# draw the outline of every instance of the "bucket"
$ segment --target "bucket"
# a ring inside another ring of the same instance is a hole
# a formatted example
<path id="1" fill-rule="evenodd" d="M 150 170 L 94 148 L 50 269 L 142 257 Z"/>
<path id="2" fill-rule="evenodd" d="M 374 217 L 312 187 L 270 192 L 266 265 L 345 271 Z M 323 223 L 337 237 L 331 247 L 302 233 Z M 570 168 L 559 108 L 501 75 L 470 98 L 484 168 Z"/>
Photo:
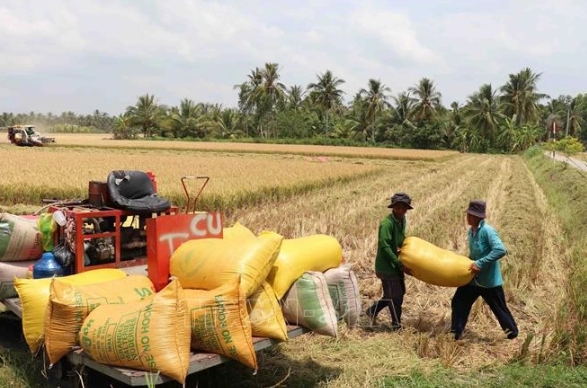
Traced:
<path id="1" fill-rule="evenodd" d="M 110 197 L 108 193 L 107 184 L 106 182 L 98 181 L 90 181 L 88 189 L 88 199 L 90 204 L 95 207 L 100 208 L 108 205 Z"/>

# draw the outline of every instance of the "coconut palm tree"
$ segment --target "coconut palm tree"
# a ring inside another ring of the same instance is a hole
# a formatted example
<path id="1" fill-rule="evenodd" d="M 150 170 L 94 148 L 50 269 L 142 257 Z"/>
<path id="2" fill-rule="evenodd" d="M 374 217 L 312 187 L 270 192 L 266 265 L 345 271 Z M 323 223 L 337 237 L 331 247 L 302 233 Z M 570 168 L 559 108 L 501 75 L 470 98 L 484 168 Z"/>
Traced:
<path id="1" fill-rule="evenodd" d="M 342 104 L 342 97 L 344 93 L 339 87 L 346 82 L 342 79 L 335 77 L 331 71 L 328 70 L 322 74 L 318 74 L 318 83 L 310 83 L 307 88 L 310 92 L 310 100 L 320 106 L 324 114 L 324 119 L 326 131 L 329 131 L 329 126 L 328 121 L 330 113 L 339 109 Z"/>
<path id="2" fill-rule="evenodd" d="M 188 137 L 200 138 L 204 137 L 205 133 L 203 122 L 207 119 L 206 118 L 203 113 L 202 106 L 189 99 L 182 99 L 178 108 L 172 108 L 169 113 L 167 119 L 167 128 L 170 129 L 175 138 Z"/>
<path id="3" fill-rule="evenodd" d="M 539 101 L 548 96 L 537 92 L 537 84 L 542 73 L 535 73 L 529 68 L 525 68 L 515 74 L 509 74 L 509 79 L 507 83 L 500 88 L 502 94 L 500 98 L 503 104 L 504 114 L 511 119 L 515 114 L 517 119 L 515 125 L 530 124 L 539 124 L 540 118 Z"/>
<path id="4" fill-rule="evenodd" d="M 294 85 L 288 90 L 287 97 L 287 106 L 288 108 L 296 111 L 300 110 L 302 106 L 303 98 L 305 92 L 302 86 L 298 85 Z"/>
<path id="5" fill-rule="evenodd" d="M 499 130 L 499 124 L 503 117 L 500 108 L 500 101 L 496 90 L 489 84 L 483 84 L 477 92 L 469 96 L 464 112 L 470 126 L 477 131 L 480 136 L 478 140 L 485 138 L 488 144 L 493 144 Z"/>
<path id="6" fill-rule="evenodd" d="M 126 112 L 130 117 L 133 125 L 141 127 L 144 136 L 151 136 L 153 129 L 158 128 L 160 122 L 163 118 L 164 114 L 164 109 L 156 103 L 154 95 L 145 94 L 145 95 L 139 97 L 136 105 L 127 107 Z"/>
<path id="7" fill-rule="evenodd" d="M 414 113 L 413 113 L 415 120 L 421 122 L 430 120 L 438 115 L 438 109 L 441 105 L 441 93 L 437 90 L 433 81 L 428 78 L 423 78 L 413 87 L 409 88 L 409 92 L 414 96 L 415 100 Z"/>
<path id="8" fill-rule="evenodd" d="M 582 127 L 584 124 L 584 117 L 586 112 L 587 106 L 586 96 L 583 94 L 579 94 L 571 100 L 567 110 L 566 115 L 565 135 L 573 136 L 576 137 L 581 131 Z"/>
<path id="9" fill-rule="evenodd" d="M 375 133 L 375 124 L 376 120 L 384 110 L 391 107 L 388 101 L 389 97 L 388 93 L 392 90 L 379 80 L 371 79 L 368 82 L 368 88 L 359 90 L 359 95 L 366 112 L 366 118 L 371 131 L 371 137 L 374 145 L 376 140 Z"/>

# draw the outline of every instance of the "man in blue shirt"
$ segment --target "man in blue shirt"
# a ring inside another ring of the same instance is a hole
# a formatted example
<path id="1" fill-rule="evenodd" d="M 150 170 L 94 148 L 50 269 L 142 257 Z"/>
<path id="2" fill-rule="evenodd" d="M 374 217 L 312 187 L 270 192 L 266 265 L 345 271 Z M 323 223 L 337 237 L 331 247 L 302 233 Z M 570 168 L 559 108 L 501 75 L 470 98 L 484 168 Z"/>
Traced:
<path id="1" fill-rule="evenodd" d="M 471 200 L 467 212 L 467 221 L 470 226 L 468 233 L 469 248 L 470 252 L 469 257 L 473 260 L 469 270 L 476 275 L 469 284 L 457 288 L 451 303 L 452 312 L 451 321 L 451 331 L 457 340 L 461 338 L 467 322 L 473 303 L 481 296 L 491 309 L 509 340 L 518 337 L 518 330 L 515 320 L 507 306 L 503 286 L 503 280 L 499 260 L 508 253 L 496 230 L 486 223 L 486 202 L 479 200 Z"/>

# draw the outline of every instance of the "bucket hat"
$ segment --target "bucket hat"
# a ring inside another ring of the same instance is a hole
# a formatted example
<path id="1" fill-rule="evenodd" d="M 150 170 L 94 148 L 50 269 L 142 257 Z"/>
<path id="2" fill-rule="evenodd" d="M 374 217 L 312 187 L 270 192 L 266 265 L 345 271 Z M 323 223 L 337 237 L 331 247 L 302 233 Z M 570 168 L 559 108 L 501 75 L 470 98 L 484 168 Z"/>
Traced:
<path id="1" fill-rule="evenodd" d="M 392 208 L 395 204 L 400 203 L 400 202 L 406 204 L 408 207 L 408 209 L 414 209 L 411 205 L 411 199 L 408 194 L 407 194 L 403 192 L 397 192 L 399 193 L 395 193 L 391 198 L 391 202 L 389 206 L 388 204 L 388 208 Z"/>
<path id="2" fill-rule="evenodd" d="M 481 200 L 471 200 L 467 209 L 466 212 L 467 213 L 480 218 L 482 219 L 486 218 L 486 202 Z"/>

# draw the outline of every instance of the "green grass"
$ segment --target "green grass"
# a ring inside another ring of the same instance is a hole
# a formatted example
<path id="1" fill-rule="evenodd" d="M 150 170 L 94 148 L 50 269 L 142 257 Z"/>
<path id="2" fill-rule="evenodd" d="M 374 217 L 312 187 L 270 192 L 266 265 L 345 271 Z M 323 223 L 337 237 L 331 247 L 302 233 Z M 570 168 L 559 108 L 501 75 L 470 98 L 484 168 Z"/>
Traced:
<path id="1" fill-rule="evenodd" d="M 544 155 L 541 149 L 535 148 L 528 151 L 525 156 L 527 163 L 535 178 L 547 197 L 549 204 L 560 218 L 564 233 L 561 237 L 566 243 L 570 252 L 571 261 L 566 264 L 573 269 L 566 285 L 560 285 L 567 288 L 568 302 L 562 308 L 557 320 L 557 334 L 558 354 L 566 362 L 572 365 L 587 364 L 587 327 L 584 323 L 587 318 L 587 264 L 587 207 L 587 177 L 581 172 L 565 163 L 559 162 L 555 163 Z"/>
<path id="2" fill-rule="evenodd" d="M 467 387 L 500 388 L 520 387 L 537 388 L 565 388 L 584 387 L 587 383 L 587 368 L 583 367 L 573 368 L 562 366 L 548 366 L 544 365 L 536 366 L 510 365 L 500 368 L 465 374 L 457 374 L 452 371 L 444 369 L 435 370 L 432 374 L 426 375 L 416 371 L 406 377 L 389 378 L 382 382 L 381 387 L 389 388 L 393 387 L 412 388 L 463 388 Z"/>

